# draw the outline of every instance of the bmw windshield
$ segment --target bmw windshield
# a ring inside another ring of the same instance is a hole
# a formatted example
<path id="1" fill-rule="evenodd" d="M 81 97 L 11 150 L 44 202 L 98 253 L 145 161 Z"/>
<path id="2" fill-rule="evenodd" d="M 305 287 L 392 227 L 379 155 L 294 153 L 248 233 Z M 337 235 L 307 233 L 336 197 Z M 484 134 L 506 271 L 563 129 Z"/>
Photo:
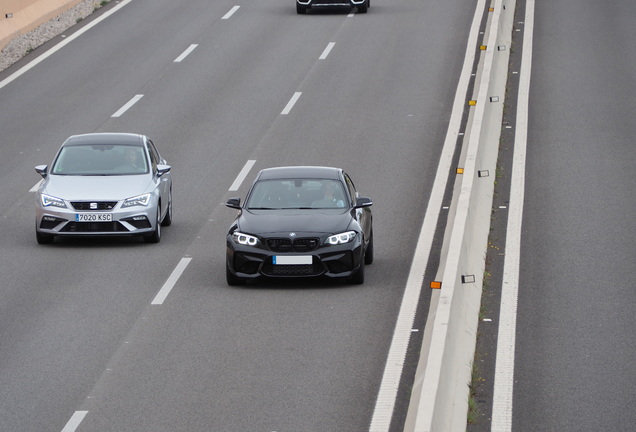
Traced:
<path id="1" fill-rule="evenodd" d="M 250 194 L 246 207 L 250 210 L 306 209 L 318 209 L 343 208 L 348 206 L 349 202 L 341 182 L 335 180 L 313 179 L 282 179 L 278 180 L 264 180 L 255 184 Z"/>

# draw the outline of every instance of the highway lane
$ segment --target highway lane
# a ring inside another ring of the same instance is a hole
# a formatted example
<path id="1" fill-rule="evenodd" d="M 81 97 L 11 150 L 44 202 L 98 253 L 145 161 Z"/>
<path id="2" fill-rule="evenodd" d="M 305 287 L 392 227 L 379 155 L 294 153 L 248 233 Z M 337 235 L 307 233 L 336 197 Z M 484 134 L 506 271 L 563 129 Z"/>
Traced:
<path id="1" fill-rule="evenodd" d="M 410 261 L 440 151 L 473 11 L 458 2 L 374 4 L 366 17 L 325 11 L 298 18 L 290 2 L 246 2 L 227 21 L 221 18 L 236 5 L 231 2 L 155 2 L 136 0 L 0 91 L 2 143 L 0 198 L 7 204 L 1 218 L 3 281 L 0 297 L 0 428 L 4 430 L 61 430 L 75 411 L 89 411 L 77 430 L 366 430 L 369 422 Z M 222 204 L 229 196 L 243 196 L 258 168 L 289 164 L 341 165 L 351 173 L 361 192 L 374 198 L 377 257 L 362 288 L 326 282 L 270 284 L 229 289 L 224 282 L 224 235 L 233 213 Z M 135 240 L 61 240 L 47 248 L 35 245 L 32 219 L 34 194 L 27 192 L 37 180 L 32 166 L 49 162 L 62 141 L 70 134 L 95 131 L 135 131 L 150 134 L 174 168 L 176 220 L 157 247 Z M 183 256 L 192 260 L 162 306 L 149 304 Z M 237 192 L 227 190 L 249 159 L 258 161 Z M 110 116 L 138 93 L 145 96 L 119 117 Z M 289 114 L 280 114 L 295 92 L 303 92 Z M 180 63 L 173 62 L 191 43 L 198 46 Z M 326 59 L 318 59 L 330 42 L 336 42 Z"/>
<path id="2" fill-rule="evenodd" d="M 531 431 L 632 430 L 636 417 L 634 410 L 636 376 L 633 366 L 636 319 L 633 312 L 636 299 L 630 278 L 635 247 L 634 201 L 633 194 L 635 177 L 629 165 L 635 156 L 633 111 L 635 54 L 632 42 L 636 36 L 632 23 L 636 15 L 634 2 L 616 0 L 602 3 L 562 1 L 536 2 L 534 10 L 534 36 L 529 104 L 527 152 L 525 171 L 525 202 L 523 210 L 511 428 L 495 430 Z M 520 17 L 519 29 L 526 25 Z"/>

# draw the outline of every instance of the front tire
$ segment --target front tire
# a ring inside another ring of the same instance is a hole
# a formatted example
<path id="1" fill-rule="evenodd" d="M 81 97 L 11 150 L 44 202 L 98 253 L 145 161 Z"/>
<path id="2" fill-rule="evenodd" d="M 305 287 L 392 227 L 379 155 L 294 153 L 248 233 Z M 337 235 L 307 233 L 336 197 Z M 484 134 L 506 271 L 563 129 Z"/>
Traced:
<path id="1" fill-rule="evenodd" d="M 360 266 L 357 272 L 349 279 L 349 283 L 357 285 L 361 285 L 364 283 L 365 277 L 365 259 L 360 260 Z"/>
<path id="2" fill-rule="evenodd" d="M 372 264 L 372 263 L 374 259 L 374 245 L 373 236 L 373 232 L 371 229 L 370 240 L 366 250 L 364 260 L 365 264 Z"/>
<path id="3" fill-rule="evenodd" d="M 161 239 L 161 221 L 160 202 L 157 209 L 156 224 L 156 226 L 155 231 L 150 235 L 144 237 L 144 241 L 147 243 L 159 243 Z"/>
<path id="4" fill-rule="evenodd" d="M 166 215 L 163 221 L 162 222 L 162 226 L 169 226 L 172 224 L 173 218 L 173 212 L 172 195 L 172 191 L 170 188 L 168 199 L 168 207 Z"/>
<path id="5" fill-rule="evenodd" d="M 370 2 L 370 0 L 368 0 L 364 2 L 365 3 L 358 6 L 357 7 L 358 13 L 363 13 L 361 14 L 367 13 Z"/>
<path id="6" fill-rule="evenodd" d="M 297 14 L 305 14 L 307 9 L 306 7 L 301 5 L 297 3 L 296 2 L 297 10 Z"/>

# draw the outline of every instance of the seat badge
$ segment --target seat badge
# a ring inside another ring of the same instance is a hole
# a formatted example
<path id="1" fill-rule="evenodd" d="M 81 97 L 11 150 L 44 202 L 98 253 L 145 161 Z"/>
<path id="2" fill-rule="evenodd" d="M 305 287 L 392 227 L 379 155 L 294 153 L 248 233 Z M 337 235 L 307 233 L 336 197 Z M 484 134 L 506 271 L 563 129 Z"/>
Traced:
<path id="1" fill-rule="evenodd" d="M 98 208 L 98 204 L 96 203 L 90 203 L 90 209 L 93 210 Z"/>

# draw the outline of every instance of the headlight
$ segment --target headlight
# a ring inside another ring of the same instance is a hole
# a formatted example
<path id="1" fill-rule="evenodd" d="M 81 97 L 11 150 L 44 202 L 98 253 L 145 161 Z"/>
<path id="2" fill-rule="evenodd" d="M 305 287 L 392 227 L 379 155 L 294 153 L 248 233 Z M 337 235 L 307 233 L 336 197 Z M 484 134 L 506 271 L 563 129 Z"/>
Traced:
<path id="1" fill-rule="evenodd" d="M 234 242 L 242 245 L 255 246 L 259 243 L 258 238 L 253 236 L 241 233 L 237 231 L 235 231 L 232 235 Z"/>
<path id="2" fill-rule="evenodd" d="M 122 208 L 140 205 L 141 206 L 146 206 L 149 204 L 150 200 L 151 194 L 147 193 L 149 194 L 145 194 L 129 198 L 123 201 Z"/>
<path id="3" fill-rule="evenodd" d="M 333 245 L 344 244 L 348 243 L 354 240 L 356 236 L 356 232 L 354 231 L 349 231 L 347 232 L 342 233 L 334 235 L 333 235 L 327 238 L 326 243 Z"/>
<path id="4" fill-rule="evenodd" d="M 51 196 L 45 194 L 41 194 L 41 200 L 43 207 L 53 206 L 55 207 L 66 208 L 66 206 L 63 200 L 62 199 Z"/>

